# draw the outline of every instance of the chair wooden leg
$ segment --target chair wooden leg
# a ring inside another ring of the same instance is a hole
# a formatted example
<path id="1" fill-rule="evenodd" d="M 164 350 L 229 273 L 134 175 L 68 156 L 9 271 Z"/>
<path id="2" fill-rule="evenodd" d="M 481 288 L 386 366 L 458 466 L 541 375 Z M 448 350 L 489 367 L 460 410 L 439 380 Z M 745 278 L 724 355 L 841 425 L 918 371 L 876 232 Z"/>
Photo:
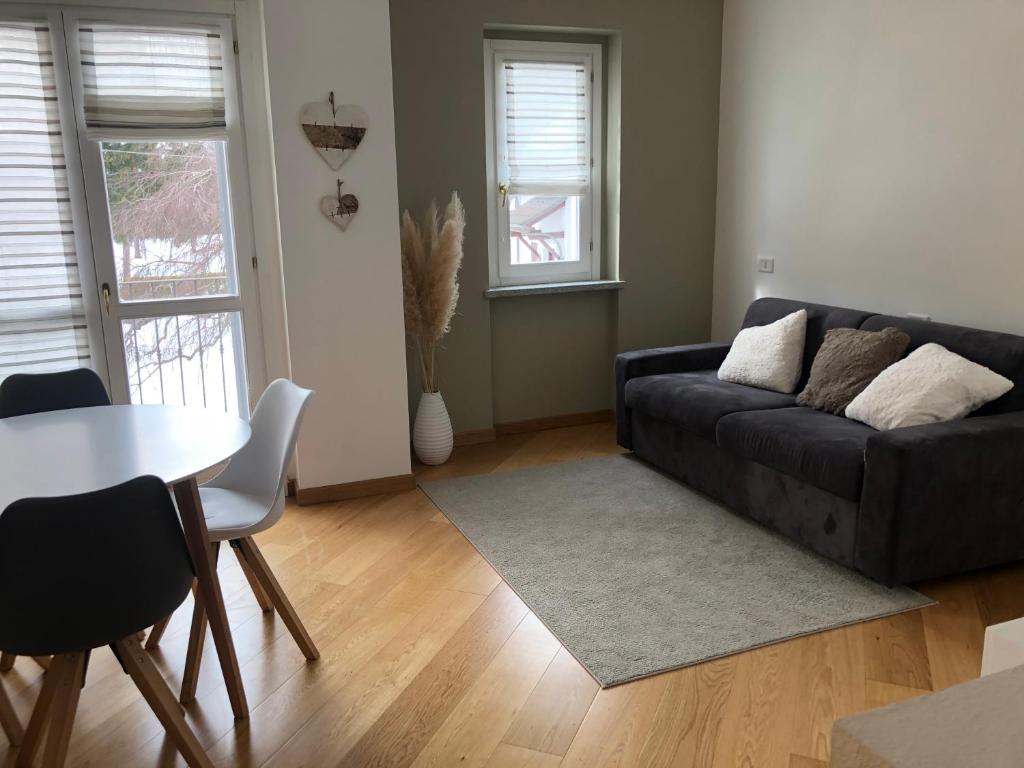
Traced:
<path id="1" fill-rule="evenodd" d="M 57 673 L 56 689 L 51 708 L 49 731 L 43 758 L 43 768 L 62 768 L 65 762 L 83 681 L 86 654 L 82 652 L 60 655 L 49 674 Z"/>
<path id="2" fill-rule="evenodd" d="M 179 699 L 182 704 L 189 704 L 195 700 L 196 693 L 207 629 L 207 617 L 197 589 L 195 596 L 195 601 L 191 629 L 187 648 L 186 659 Z"/>
<path id="3" fill-rule="evenodd" d="M 151 629 L 145 643 L 145 649 L 150 650 L 157 648 L 162 638 L 173 615 L 174 612 L 155 624 Z"/>
<path id="4" fill-rule="evenodd" d="M 270 598 L 299 647 L 307 659 L 311 661 L 319 658 L 319 652 L 290 602 L 251 537 L 237 539 L 237 545 L 258 580 Z"/>
<path id="5" fill-rule="evenodd" d="M 55 668 L 45 674 L 42 687 L 28 723 L 20 749 L 15 762 L 15 768 L 31 768 L 49 723 L 50 709 L 58 687 L 60 670 Z"/>
<path id="6" fill-rule="evenodd" d="M 248 719 L 249 712 L 242 679 L 215 563 L 208 549 L 210 538 L 204 515 L 196 479 L 193 477 L 174 485 L 174 493 L 187 544 L 195 566 L 199 592 L 207 614 L 213 639 L 232 710 L 236 719 Z"/>
<path id="7" fill-rule="evenodd" d="M 129 637 L 115 643 L 113 647 L 127 673 L 129 674 L 188 765 L 194 768 L 212 768 L 212 764 L 192 730 L 185 720 L 172 693 L 151 660 L 135 637 Z"/>
<path id="8" fill-rule="evenodd" d="M 0 672 L 9 672 L 13 667 L 16 659 L 15 655 L 6 653 L 2 653 L 0 656 Z"/>
<path id="9" fill-rule="evenodd" d="M 21 744 L 24 734 L 20 721 L 2 683 L 0 683 L 0 724 L 9 742 L 13 746 L 17 746 Z"/>
<path id="10" fill-rule="evenodd" d="M 34 662 L 44 670 L 49 670 L 51 663 L 51 657 L 45 656 L 32 656 Z"/>
<path id="11" fill-rule="evenodd" d="M 195 700 L 203 652 L 208 624 L 208 618 L 198 585 L 195 581 L 193 585 L 194 607 L 193 616 L 186 656 L 186 661 L 179 698 L 180 704 L 189 704 Z M 219 555 L 219 541 L 211 544 L 212 552 L 212 560 L 215 568 Z"/>
<path id="12" fill-rule="evenodd" d="M 231 547 L 237 558 L 243 573 L 247 580 L 261 609 L 265 613 L 273 610 L 273 604 L 266 592 L 263 588 L 239 547 L 232 543 Z"/>

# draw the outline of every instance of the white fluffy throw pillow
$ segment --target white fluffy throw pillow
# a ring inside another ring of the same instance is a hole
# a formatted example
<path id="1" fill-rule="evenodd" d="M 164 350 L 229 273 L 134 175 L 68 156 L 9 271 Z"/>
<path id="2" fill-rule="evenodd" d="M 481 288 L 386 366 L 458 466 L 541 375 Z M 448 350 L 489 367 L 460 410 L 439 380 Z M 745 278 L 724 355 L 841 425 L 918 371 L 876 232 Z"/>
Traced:
<path id="1" fill-rule="evenodd" d="M 793 393 L 800 378 L 806 333 L 807 311 L 802 309 L 767 325 L 745 328 L 739 332 L 718 372 L 720 380 L 786 393 Z"/>
<path id="2" fill-rule="evenodd" d="M 844 415 L 880 430 L 929 424 L 961 418 L 1012 389 L 1013 382 L 983 366 L 970 361 L 935 343 L 929 343 L 919 348 L 907 357 L 884 370 L 848 405 Z"/>

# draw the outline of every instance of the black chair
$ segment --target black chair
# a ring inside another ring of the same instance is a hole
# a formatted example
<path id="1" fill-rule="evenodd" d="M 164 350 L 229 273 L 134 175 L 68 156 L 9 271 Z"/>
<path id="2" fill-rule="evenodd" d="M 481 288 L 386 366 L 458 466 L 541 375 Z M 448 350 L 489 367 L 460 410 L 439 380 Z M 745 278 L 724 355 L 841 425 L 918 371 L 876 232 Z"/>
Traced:
<path id="1" fill-rule="evenodd" d="M 81 368 L 51 373 L 33 374 L 14 374 L 7 377 L 0 384 L 0 418 L 5 418 L 36 413 L 84 407 L 112 405 L 110 399 L 99 376 L 91 369 Z M 8 672 L 14 665 L 16 659 L 13 655 L 5 653 L 0 657 L 0 672 Z M 48 669 L 48 659 L 38 656 L 35 662 Z"/>
<path id="2" fill-rule="evenodd" d="M 175 698 L 139 642 L 136 634 L 179 607 L 189 592 L 195 574 L 173 503 L 163 481 L 152 476 L 138 478 L 116 487 L 77 496 L 25 499 L 12 503 L 0 516 L 0 600 L 4 613 L 0 628 L 0 650 L 16 655 L 54 656 L 24 735 L 17 765 L 30 765 L 45 733 L 48 729 L 44 762 L 49 767 L 63 764 L 91 649 L 109 645 L 190 766 L 212 766 L 185 720 Z"/>
<path id="3" fill-rule="evenodd" d="M 94 406 L 110 406 L 111 402 L 101 379 L 92 369 L 80 368 L 60 372 L 36 374 L 13 374 L 4 379 L 0 386 L 0 419 L 42 412 Z"/>

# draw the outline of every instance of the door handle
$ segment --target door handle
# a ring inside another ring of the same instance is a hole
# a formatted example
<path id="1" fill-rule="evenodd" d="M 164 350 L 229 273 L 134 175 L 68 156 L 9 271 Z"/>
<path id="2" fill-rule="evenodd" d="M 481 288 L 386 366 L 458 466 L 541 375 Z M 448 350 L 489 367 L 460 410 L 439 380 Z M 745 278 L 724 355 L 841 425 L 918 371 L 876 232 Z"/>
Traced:
<path id="1" fill-rule="evenodd" d="M 110 312 L 110 288 L 108 283 L 103 283 L 101 287 L 102 295 L 105 307 L 106 314 L 109 316 Z"/>

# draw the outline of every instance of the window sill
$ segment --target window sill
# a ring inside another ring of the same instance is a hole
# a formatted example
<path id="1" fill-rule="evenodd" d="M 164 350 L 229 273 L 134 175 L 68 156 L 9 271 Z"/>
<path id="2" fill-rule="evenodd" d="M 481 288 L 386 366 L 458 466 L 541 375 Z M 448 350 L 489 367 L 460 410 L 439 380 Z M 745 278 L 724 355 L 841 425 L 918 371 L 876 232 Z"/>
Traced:
<path id="1" fill-rule="evenodd" d="M 494 299 L 521 296 L 602 291 L 620 290 L 625 287 L 625 282 L 620 280 L 590 280 L 584 281 L 532 284 L 495 287 L 485 290 L 484 295 L 486 299 Z"/>

